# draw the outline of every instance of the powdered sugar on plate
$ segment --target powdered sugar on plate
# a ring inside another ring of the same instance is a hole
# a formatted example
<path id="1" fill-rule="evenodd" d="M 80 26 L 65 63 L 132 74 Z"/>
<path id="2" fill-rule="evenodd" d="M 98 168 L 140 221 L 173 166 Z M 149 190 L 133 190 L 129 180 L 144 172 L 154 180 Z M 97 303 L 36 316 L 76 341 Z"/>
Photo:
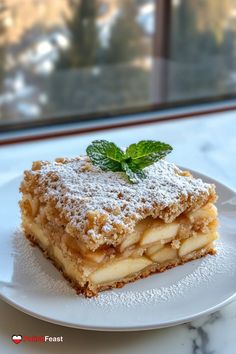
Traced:
<path id="1" fill-rule="evenodd" d="M 15 265 L 14 268 L 14 275 L 15 279 L 27 279 L 27 283 L 32 285 L 30 290 L 41 292 L 58 295 L 72 295 L 76 293 L 67 282 L 62 278 L 58 279 L 57 273 L 54 277 L 54 272 L 50 272 L 49 263 L 50 261 L 45 259 L 41 252 L 38 248 L 32 246 L 28 240 L 25 237 L 20 229 L 14 233 L 13 238 L 13 249 Z M 58 271 L 55 269 L 56 273 Z"/>

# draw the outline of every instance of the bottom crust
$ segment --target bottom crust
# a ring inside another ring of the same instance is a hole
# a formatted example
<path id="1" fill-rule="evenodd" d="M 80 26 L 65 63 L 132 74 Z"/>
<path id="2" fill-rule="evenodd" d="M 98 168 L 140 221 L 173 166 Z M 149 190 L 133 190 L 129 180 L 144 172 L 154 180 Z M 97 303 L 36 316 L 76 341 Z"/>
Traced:
<path id="1" fill-rule="evenodd" d="M 97 295 L 101 291 L 108 290 L 114 288 L 122 288 L 125 284 L 133 282 L 139 279 L 145 278 L 152 274 L 156 273 L 160 273 L 190 261 L 195 260 L 207 255 L 207 254 L 212 255 L 216 254 L 216 251 L 213 245 L 211 244 L 206 247 L 187 255 L 184 259 L 177 259 L 171 262 L 166 263 L 162 264 L 153 264 L 147 267 L 142 271 L 127 277 L 121 281 L 116 281 L 107 285 L 105 284 L 99 286 L 93 287 L 88 282 L 82 286 L 78 284 L 75 280 L 71 278 L 63 268 L 64 268 L 59 259 L 58 259 L 43 248 L 41 244 L 36 240 L 34 235 L 27 230 L 28 232 L 25 233 L 26 236 L 30 241 L 33 246 L 35 245 L 39 247 L 43 252 L 46 258 L 50 259 L 56 268 L 61 272 L 65 279 L 67 279 L 78 294 L 82 294 L 87 297 L 92 297 Z"/>

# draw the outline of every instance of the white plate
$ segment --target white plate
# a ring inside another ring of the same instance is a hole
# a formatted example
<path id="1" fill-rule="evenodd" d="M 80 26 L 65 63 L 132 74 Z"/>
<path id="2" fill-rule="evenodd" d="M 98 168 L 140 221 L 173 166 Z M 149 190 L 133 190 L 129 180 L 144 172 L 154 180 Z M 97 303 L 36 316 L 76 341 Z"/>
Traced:
<path id="1" fill-rule="evenodd" d="M 198 176 L 209 182 L 216 184 L 219 197 L 218 206 L 221 226 L 220 230 L 221 238 L 218 242 L 218 254 L 214 256 L 208 256 L 202 259 L 191 262 L 160 274 L 153 275 L 147 278 L 127 285 L 123 288 L 101 293 L 97 298 L 87 299 L 77 295 L 51 263 L 43 257 L 42 253 L 35 247 L 31 247 L 22 235 L 19 229 L 20 222 L 18 205 L 20 177 L 0 187 L 1 203 L 0 218 L 1 222 L 0 273 L 0 295 L 2 299 L 25 313 L 50 322 L 72 327 L 95 330 L 119 331 L 132 330 L 141 330 L 165 327 L 174 325 L 192 320 L 201 315 L 216 311 L 236 297 L 236 195 L 233 191 L 221 184 L 207 177 L 193 172 Z"/>

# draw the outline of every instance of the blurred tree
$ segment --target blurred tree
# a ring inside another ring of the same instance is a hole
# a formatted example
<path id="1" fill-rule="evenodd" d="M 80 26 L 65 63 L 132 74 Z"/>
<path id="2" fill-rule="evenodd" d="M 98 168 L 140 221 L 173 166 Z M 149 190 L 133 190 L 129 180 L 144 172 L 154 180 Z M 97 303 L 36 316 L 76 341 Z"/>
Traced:
<path id="1" fill-rule="evenodd" d="M 142 36 L 142 30 L 140 26 L 137 21 L 137 11 L 138 7 L 134 0 L 123 0 L 121 9 L 116 21 L 112 27 L 111 32 L 107 54 L 107 61 L 110 63 L 118 63 L 132 60 L 138 57 L 143 55 Z"/>
<path id="2" fill-rule="evenodd" d="M 79 67 L 93 66 L 96 62 L 97 54 L 99 46 L 98 33 L 96 24 L 97 10 L 97 4 L 96 0 L 68 0 L 71 8 L 72 17 L 66 20 L 67 24 L 67 28 L 69 32 L 70 36 L 70 45 L 69 50 L 61 51 L 59 59 L 55 67 L 59 69 L 64 69 L 70 67 L 74 68 Z"/>
<path id="3" fill-rule="evenodd" d="M 4 46 L 5 38 L 5 29 L 4 22 L 5 6 L 1 5 L 0 8 L 0 91 L 2 90 L 4 82 L 5 72 L 5 44 Z"/>
<path id="4" fill-rule="evenodd" d="M 173 22 L 171 42 L 171 58 L 176 59 L 180 58 L 185 62 L 193 62 L 213 54 L 220 54 L 222 47 L 217 35 L 219 28 L 215 28 L 215 26 L 210 26 L 211 21 L 213 23 L 217 22 L 217 18 L 216 13 L 209 12 L 211 1 L 209 0 L 204 2 L 200 2 L 192 0 L 182 0 L 179 6 L 177 7 L 173 17 Z M 202 10 L 205 9 L 205 22 L 203 27 Z M 221 29 L 221 37 L 224 38 L 225 29 Z M 215 5 L 220 1 L 216 0 Z M 218 18 L 221 17 L 218 11 Z M 206 8 L 206 3 L 209 6 Z"/>
<path id="5" fill-rule="evenodd" d="M 224 35 L 225 27 L 226 23 L 229 18 L 230 13 L 232 9 L 232 3 L 234 7 L 232 0 L 209 0 L 205 1 L 193 1 L 194 11 L 196 15 L 197 21 L 197 26 L 198 30 L 202 31 L 209 30 L 215 34 L 217 41 L 221 41 L 224 39 Z"/>
<path id="6" fill-rule="evenodd" d="M 102 65 L 97 72 L 90 68 L 98 63 L 99 64 L 116 63 L 131 60 L 143 54 L 142 43 L 142 31 L 137 21 L 137 5 L 134 0 L 123 0 L 119 16 L 115 24 L 112 29 L 108 48 L 103 47 L 99 41 L 98 32 L 96 25 L 97 11 L 97 0 L 82 0 L 80 1 L 70 0 L 73 17 L 67 20 L 67 27 L 70 33 L 71 39 L 71 45 L 68 51 L 60 51 L 60 57 L 56 65 L 56 69 L 67 69 L 66 74 L 61 70 L 55 70 L 48 78 L 46 92 L 50 92 L 46 114 L 51 111 L 56 112 L 75 112 L 76 114 L 93 113 L 124 107 L 133 106 L 135 102 L 142 102 L 147 100 L 148 90 L 148 76 L 145 70 L 130 65 L 126 65 L 115 67 L 108 65 Z M 83 70 L 77 70 L 77 68 L 88 66 Z"/>
<path id="7" fill-rule="evenodd" d="M 5 40 L 5 35 L 6 31 L 5 26 L 4 20 L 5 22 L 5 13 L 6 7 L 3 1 L 1 5 L 0 3 L 0 94 L 3 93 L 4 87 L 4 83 L 6 67 L 6 57 Z M 0 106 L 0 120 L 4 119 L 6 115 L 6 108 L 4 104 Z"/>
<path id="8" fill-rule="evenodd" d="M 169 79 L 170 99 L 180 98 L 185 99 L 189 97 L 195 98 L 219 93 L 223 88 L 230 71 L 226 58 L 233 54 L 226 49 L 225 42 L 226 31 L 222 27 L 221 34 L 222 40 L 220 40 L 219 31 L 212 26 L 207 25 L 207 20 L 203 26 L 203 19 L 199 17 L 203 10 L 201 7 L 205 7 L 205 2 L 197 2 L 193 0 L 182 0 L 174 10 L 172 21 L 171 39 L 170 48 L 170 58 L 173 62 Z M 215 11 L 213 14 L 212 24 L 217 22 L 217 12 L 220 18 L 220 11 Z M 233 46 L 230 44 L 228 39 L 227 48 L 233 51 Z M 220 4 L 220 0 L 215 0 L 215 6 Z M 207 11 L 210 23 L 211 12 Z M 211 2 L 207 1 L 210 8 Z M 227 17 L 223 18 L 225 22 Z"/>

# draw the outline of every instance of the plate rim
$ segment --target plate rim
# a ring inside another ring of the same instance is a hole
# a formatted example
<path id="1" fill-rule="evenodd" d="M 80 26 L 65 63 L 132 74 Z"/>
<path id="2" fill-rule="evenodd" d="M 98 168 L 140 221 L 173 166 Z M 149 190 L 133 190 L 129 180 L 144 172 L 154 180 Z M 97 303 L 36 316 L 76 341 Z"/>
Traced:
<path id="1" fill-rule="evenodd" d="M 81 323 L 76 324 L 68 321 L 56 320 L 49 316 L 45 316 L 31 310 L 24 306 L 20 305 L 15 301 L 6 296 L 2 293 L 0 288 L 0 299 L 16 309 L 28 315 L 46 322 L 71 328 L 95 331 L 118 332 L 124 332 L 143 331 L 155 329 L 166 328 L 171 327 L 192 321 L 197 319 L 202 316 L 211 314 L 219 310 L 223 307 L 233 302 L 236 298 L 236 285 L 235 287 L 235 292 L 229 297 L 213 306 L 210 307 L 200 312 L 195 313 L 192 315 L 182 317 L 175 320 L 170 320 L 160 323 L 151 323 L 147 325 L 117 326 L 116 325 L 105 327 L 107 326 L 100 326 L 84 325 Z M 189 168 L 183 167 L 178 165 L 178 167 L 184 170 L 188 170 L 195 177 L 204 179 L 205 178 L 209 180 L 208 184 L 209 183 L 218 184 L 229 192 L 236 197 L 236 192 L 231 188 L 225 185 L 224 183 L 195 170 Z M 4 187 L 8 183 L 18 179 L 23 175 L 19 174 L 19 175 L 15 177 L 0 185 L 0 189 Z"/>
<path id="2" fill-rule="evenodd" d="M 163 322 L 160 325 L 156 324 L 131 326 L 108 326 L 110 327 L 102 326 L 94 326 L 84 325 L 80 324 L 76 325 L 74 323 L 66 322 L 65 321 L 52 319 L 46 316 L 41 315 L 34 312 L 20 305 L 6 297 L 4 297 L 0 292 L 0 299 L 2 300 L 14 308 L 24 313 L 25 314 L 37 319 L 50 323 L 70 328 L 86 330 L 92 331 L 107 332 L 134 332 L 152 330 L 157 329 L 168 328 L 183 324 L 188 323 L 201 317 L 202 316 L 209 315 L 219 310 L 223 307 L 233 302 L 236 298 L 236 290 L 235 293 L 225 300 L 216 305 L 211 307 L 206 310 L 199 312 L 196 314 L 186 317 L 179 318 L 178 320 L 175 320 Z"/>

